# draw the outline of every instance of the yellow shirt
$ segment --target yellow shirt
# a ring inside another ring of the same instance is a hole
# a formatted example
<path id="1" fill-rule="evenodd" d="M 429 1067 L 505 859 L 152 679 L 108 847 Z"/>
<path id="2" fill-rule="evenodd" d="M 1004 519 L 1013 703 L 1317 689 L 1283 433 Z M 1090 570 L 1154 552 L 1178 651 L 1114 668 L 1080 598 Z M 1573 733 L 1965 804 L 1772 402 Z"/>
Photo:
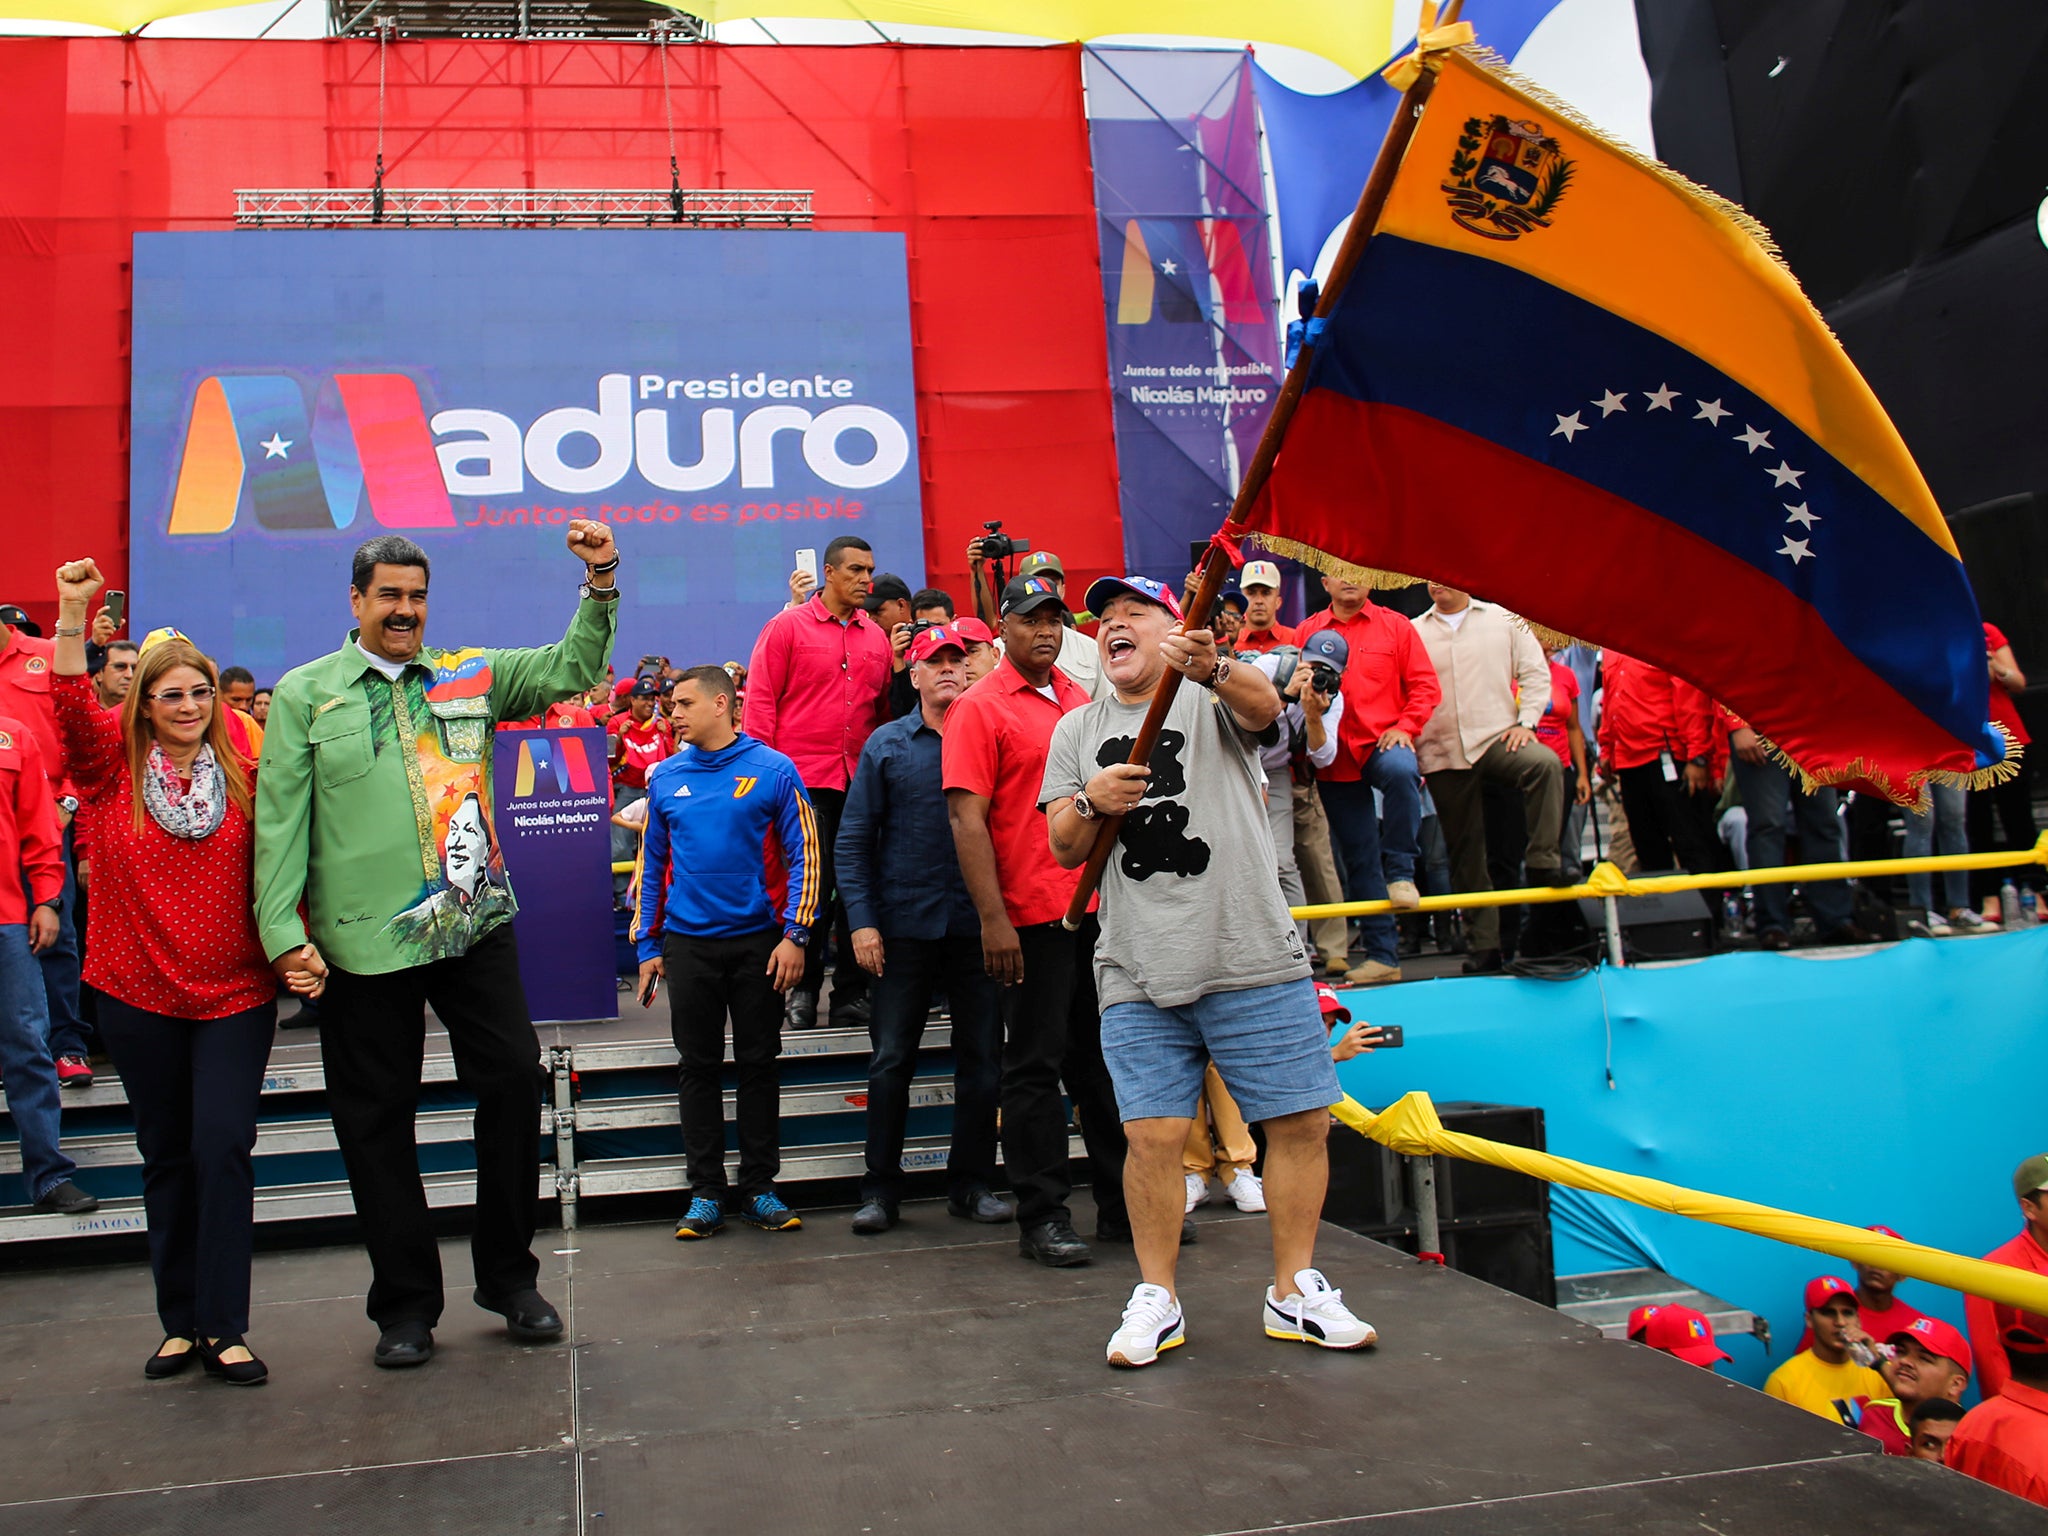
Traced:
<path id="1" fill-rule="evenodd" d="M 1855 1364 L 1852 1359 L 1836 1366 L 1823 1363 L 1809 1350 L 1802 1350 L 1771 1374 L 1764 1387 L 1766 1394 L 1837 1423 L 1849 1423 L 1835 1403 L 1852 1403 L 1858 1398 L 1890 1397 L 1890 1388 L 1875 1370 Z"/>

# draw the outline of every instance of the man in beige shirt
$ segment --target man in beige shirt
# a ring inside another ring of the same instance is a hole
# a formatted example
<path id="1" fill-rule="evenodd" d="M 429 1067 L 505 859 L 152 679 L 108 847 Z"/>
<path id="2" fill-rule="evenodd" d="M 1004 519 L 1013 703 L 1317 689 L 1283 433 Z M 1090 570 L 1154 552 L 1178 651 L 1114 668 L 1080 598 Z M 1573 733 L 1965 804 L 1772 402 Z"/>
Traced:
<path id="1" fill-rule="evenodd" d="M 1564 800 L 1560 759 L 1537 741 L 1532 730 L 1548 705 L 1551 686 L 1546 656 L 1529 629 L 1503 610 L 1474 602 L 1465 591 L 1430 582 L 1434 607 L 1412 620 L 1437 672 L 1444 697 L 1416 741 L 1418 762 L 1434 800 L 1449 853 L 1453 887 L 1459 892 L 1490 891 L 1483 791 L 1488 782 L 1514 788 L 1522 797 L 1527 833 L 1526 865 L 1531 882 L 1555 885 L 1560 879 L 1559 840 Z M 1498 971 L 1502 965 L 1498 908 L 1467 909 L 1466 922 L 1472 956 L 1463 967 L 1468 973 Z"/>

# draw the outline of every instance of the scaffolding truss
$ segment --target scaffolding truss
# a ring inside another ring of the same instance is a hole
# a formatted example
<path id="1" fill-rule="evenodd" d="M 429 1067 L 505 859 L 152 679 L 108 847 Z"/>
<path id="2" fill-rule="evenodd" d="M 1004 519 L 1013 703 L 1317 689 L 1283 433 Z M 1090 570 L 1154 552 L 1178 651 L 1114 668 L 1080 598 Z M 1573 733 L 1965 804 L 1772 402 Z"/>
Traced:
<path id="1" fill-rule="evenodd" d="M 235 223 L 242 227 L 604 227 L 611 226 L 723 228 L 809 226 L 813 217 L 811 191 L 782 189 L 407 189 L 372 186 L 363 188 L 237 189 Z"/>

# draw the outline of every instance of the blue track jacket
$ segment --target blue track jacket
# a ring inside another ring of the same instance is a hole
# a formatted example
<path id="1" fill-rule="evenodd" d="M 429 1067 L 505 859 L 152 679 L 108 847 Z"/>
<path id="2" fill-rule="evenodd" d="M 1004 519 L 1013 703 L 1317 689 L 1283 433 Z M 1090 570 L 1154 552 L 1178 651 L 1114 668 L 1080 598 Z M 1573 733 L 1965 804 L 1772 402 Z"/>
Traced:
<path id="1" fill-rule="evenodd" d="M 776 924 L 766 885 L 765 850 L 769 835 L 778 838 L 788 873 L 788 897 L 783 932 L 802 941 L 817 918 L 821 874 L 815 814 L 791 759 L 742 733 L 717 753 L 690 747 L 656 765 L 648 777 L 648 815 L 641 845 L 638 908 L 633 932 L 642 962 L 660 956 L 663 931 L 703 939 L 752 935 Z"/>

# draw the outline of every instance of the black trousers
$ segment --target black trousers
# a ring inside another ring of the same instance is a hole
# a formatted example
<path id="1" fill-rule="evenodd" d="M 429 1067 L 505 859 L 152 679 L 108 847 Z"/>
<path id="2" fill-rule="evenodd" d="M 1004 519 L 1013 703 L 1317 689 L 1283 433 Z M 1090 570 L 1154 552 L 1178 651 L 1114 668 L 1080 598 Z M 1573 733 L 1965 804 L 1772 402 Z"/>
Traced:
<path id="1" fill-rule="evenodd" d="M 816 994 L 822 985 L 828 939 L 835 947 L 831 1014 L 869 995 L 869 976 L 854 960 L 846 910 L 836 882 L 835 847 L 846 798 L 845 790 L 807 789 L 815 814 L 822 867 L 819 913 L 810 931 L 801 988 Z"/>
<path id="2" fill-rule="evenodd" d="M 518 971 L 513 927 L 506 922 L 462 955 L 379 975 L 354 974 L 333 966 L 318 1016 L 329 1105 L 374 1272 L 366 1312 L 381 1329 L 405 1320 L 436 1324 L 443 1306 L 443 1281 L 436 1239 L 419 1172 L 414 1125 L 423 1052 L 425 1007 L 430 1003 L 448 1033 L 458 1083 L 477 1100 L 474 1121 L 476 1199 L 471 1247 L 476 1285 L 493 1299 L 534 1287 L 539 1271 L 531 1243 L 536 1229 L 542 1086 L 539 1046 Z"/>
<path id="3" fill-rule="evenodd" d="M 1620 770 L 1616 776 L 1640 872 L 1680 869 L 1690 873 L 1708 873 L 1720 867 L 1710 823 L 1712 800 L 1709 796 L 1688 794 L 1681 779 L 1675 782 L 1665 779 L 1660 761 Z"/>
<path id="4" fill-rule="evenodd" d="M 985 970 L 979 934 L 930 940 L 885 937 L 884 969 L 873 985 L 865 1173 L 861 1196 L 894 1208 L 901 1198 L 903 1185 L 901 1161 L 915 1059 L 935 993 L 943 992 L 950 1001 L 954 1089 L 953 1127 L 947 1167 L 949 1192 L 956 1200 L 995 1183 L 1003 1029 L 1001 990 Z"/>
<path id="5" fill-rule="evenodd" d="M 780 940 L 779 928 L 736 938 L 700 938 L 670 933 L 663 940 L 664 969 L 669 988 L 672 1035 L 679 1054 L 678 1101 L 691 1195 L 725 1202 L 730 1191 L 725 1161 L 722 1073 L 727 1017 L 731 1019 L 734 1060 L 737 1068 L 736 1121 L 740 1161 L 739 1195 L 744 1199 L 771 1191 L 780 1169 L 779 1114 L 779 1061 L 784 1002 L 766 973 L 769 959 Z"/>
<path id="6" fill-rule="evenodd" d="M 167 1336 L 220 1338 L 248 1331 L 253 1240 L 253 1150 L 262 1082 L 275 1030 L 275 1003 L 216 1019 L 196 1021 L 147 1012 L 101 993 L 98 1025 L 116 1065 L 136 1122 L 136 1142 L 144 1158 L 143 1190 L 158 1315 Z"/>
<path id="7" fill-rule="evenodd" d="M 1969 791 L 1965 812 L 1969 847 L 1972 852 L 2031 849 L 2036 840 L 2032 806 L 2033 767 L 2030 754 L 2038 748 L 2030 744 L 2019 760 L 2019 773 L 1997 785 Z M 1973 871 L 1970 878 L 1974 901 L 1999 893 L 2004 881 L 2012 878 L 2017 884 L 2025 875 L 2011 868 Z"/>
<path id="8" fill-rule="evenodd" d="M 1024 977 L 1004 998 L 1005 1040 L 1001 1088 L 1001 1138 L 1006 1173 L 1018 1200 L 1018 1221 L 1025 1226 L 1071 1218 L 1068 1117 L 1060 1092 L 1062 1080 L 1079 1116 L 1084 1143 L 1092 1165 L 1097 1211 L 1119 1222 L 1126 1217 L 1122 1181 L 1126 1142 L 1111 1080 L 1102 1052 L 1099 1008 L 1091 963 L 1099 926 L 1091 914 L 1073 934 L 1058 921 L 1019 928 Z"/>

